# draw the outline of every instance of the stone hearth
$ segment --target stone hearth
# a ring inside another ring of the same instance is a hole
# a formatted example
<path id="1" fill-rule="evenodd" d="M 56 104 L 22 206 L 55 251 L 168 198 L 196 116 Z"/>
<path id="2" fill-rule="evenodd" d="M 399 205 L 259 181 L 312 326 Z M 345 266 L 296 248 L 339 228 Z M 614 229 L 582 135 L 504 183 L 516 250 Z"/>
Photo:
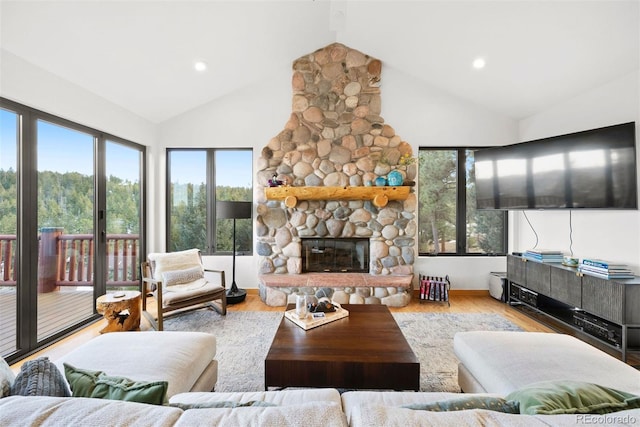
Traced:
<path id="1" fill-rule="evenodd" d="M 257 205 L 256 225 L 257 239 L 256 250 L 260 258 L 260 294 L 269 305 L 284 305 L 290 294 L 301 289 L 308 292 L 317 292 L 324 288 L 334 289 L 333 298 L 348 294 L 350 303 L 370 301 L 379 303 L 389 296 L 395 295 L 392 305 L 406 305 L 411 296 L 417 227 L 415 218 L 417 201 L 413 191 L 403 200 L 391 200 L 385 205 L 376 205 L 370 200 L 295 200 L 291 203 L 266 199 L 265 190 L 274 176 L 285 185 L 297 187 L 358 187 L 370 185 L 379 177 L 386 177 L 393 169 L 401 172 L 405 185 L 413 185 L 417 171 L 411 148 L 381 116 L 380 82 L 382 65 L 380 61 L 336 42 L 294 61 L 292 83 L 293 93 L 292 112 L 283 130 L 264 147 L 258 160 L 255 193 Z M 301 240 L 305 237 L 336 238 L 370 238 L 369 274 L 352 276 L 347 273 L 302 273 L 302 257 Z M 317 279 L 316 274 L 328 274 L 332 277 L 313 287 L 309 282 Z M 278 297 L 268 295 L 270 290 L 279 292 Z M 368 283 L 360 287 L 354 283 Z"/>
<path id="2" fill-rule="evenodd" d="M 295 302 L 294 294 L 300 292 L 314 295 L 319 298 L 326 297 L 340 304 L 385 304 L 389 306 L 399 307 L 407 305 L 410 299 L 412 284 L 412 276 L 408 275 L 398 276 L 375 276 L 363 273 L 306 273 L 297 275 L 279 275 L 273 274 L 261 275 L 259 281 L 259 290 L 261 298 L 268 306 L 281 306 Z"/>

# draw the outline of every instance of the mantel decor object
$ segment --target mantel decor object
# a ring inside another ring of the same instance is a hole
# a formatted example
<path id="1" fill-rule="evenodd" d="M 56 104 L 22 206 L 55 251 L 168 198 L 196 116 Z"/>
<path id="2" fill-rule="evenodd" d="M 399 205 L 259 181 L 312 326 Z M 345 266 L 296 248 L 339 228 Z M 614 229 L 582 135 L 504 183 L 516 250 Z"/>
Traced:
<path id="1" fill-rule="evenodd" d="M 232 284 L 226 295 L 227 304 L 235 304 L 244 301 L 246 294 L 246 290 L 237 288 L 235 277 L 236 265 L 236 219 L 246 219 L 252 217 L 252 202 L 240 201 L 218 201 L 216 204 L 216 217 L 219 219 L 233 219 L 233 253 L 232 276 Z"/>
<path id="2" fill-rule="evenodd" d="M 403 183 L 404 178 L 401 172 L 397 170 L 392 170 L 387 176 L 388 185 L 391 186 L 401 186 Z"/>
<path id="3" fill-rule="evenodd" d="M 387 185 L 387 180 L 385 177 L 379 176 L 381 177 L 377 177 L 374 182 L 376 186 L 382 187 Z"/>

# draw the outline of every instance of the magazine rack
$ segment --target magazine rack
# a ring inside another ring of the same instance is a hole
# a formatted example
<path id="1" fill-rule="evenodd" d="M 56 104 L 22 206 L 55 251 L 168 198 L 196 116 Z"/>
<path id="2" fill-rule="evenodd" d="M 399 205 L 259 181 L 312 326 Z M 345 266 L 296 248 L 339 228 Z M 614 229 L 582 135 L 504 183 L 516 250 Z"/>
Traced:
<path id="1" fill-rule="evenodd" d="M 420 289 L 419 298 L 420 302 L 426 301 L 437 302 L 446 302 L 450 308 L 449 298 L 450 282 L 448 275 L 443 278 L 443 277 L 420 275 L 419 277 Z"/>

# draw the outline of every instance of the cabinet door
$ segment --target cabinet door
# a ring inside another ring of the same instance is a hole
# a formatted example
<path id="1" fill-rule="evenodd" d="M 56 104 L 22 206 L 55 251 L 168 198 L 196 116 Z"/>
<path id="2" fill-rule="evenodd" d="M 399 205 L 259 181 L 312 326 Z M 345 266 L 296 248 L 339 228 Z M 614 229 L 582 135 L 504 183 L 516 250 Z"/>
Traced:
<path id="1" fill-rule="evenodd" d="M 584 275 L 582 279 L 583 296 L 582 303 L 582 308 L 586 311 L 610 321 L 620 324 L 624 324 L 624 285 L 614 281 L 597 278 L 592 276 Z"/>
<path id="2" fill-rule="evenodd" d="M 575 307 L 581 307 L 582 303 L 582 279 L 575 271 L 569 270 L 565 270 L 561 268 L 552 268 L 550 273 L 551 275 L 551 292 L 550 296 L 554 299 Z"/>
<path id="3" fill-rule="evenodd" d="M 525 284 L 526 272 L 525 268 L 526 264 L 523 258 L 515 256 L 509 255 L 507 257 L 507 278 L 509 281 L 517 283 L 524 286 Z"/>
<path id="4" fill-rule="evenodd" d="M 547 264 L 531 261 L 526 261 L 526 287 L 534 291 L 550 297 L 550 275 L 551 267 Z"/>

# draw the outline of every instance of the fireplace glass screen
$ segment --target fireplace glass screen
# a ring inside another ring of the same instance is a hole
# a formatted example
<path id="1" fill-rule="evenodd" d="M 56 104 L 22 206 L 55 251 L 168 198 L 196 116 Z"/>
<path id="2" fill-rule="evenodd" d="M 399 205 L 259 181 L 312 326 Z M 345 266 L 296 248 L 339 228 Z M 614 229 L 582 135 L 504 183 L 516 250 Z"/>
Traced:
<path id="1" fill-rule="evenodd" d="M 307 238 L 302 240 L 302 252 L 303 272 L 369 272 L 369 239 L 365 238 L 349 238 L 331 239 Z"/>

